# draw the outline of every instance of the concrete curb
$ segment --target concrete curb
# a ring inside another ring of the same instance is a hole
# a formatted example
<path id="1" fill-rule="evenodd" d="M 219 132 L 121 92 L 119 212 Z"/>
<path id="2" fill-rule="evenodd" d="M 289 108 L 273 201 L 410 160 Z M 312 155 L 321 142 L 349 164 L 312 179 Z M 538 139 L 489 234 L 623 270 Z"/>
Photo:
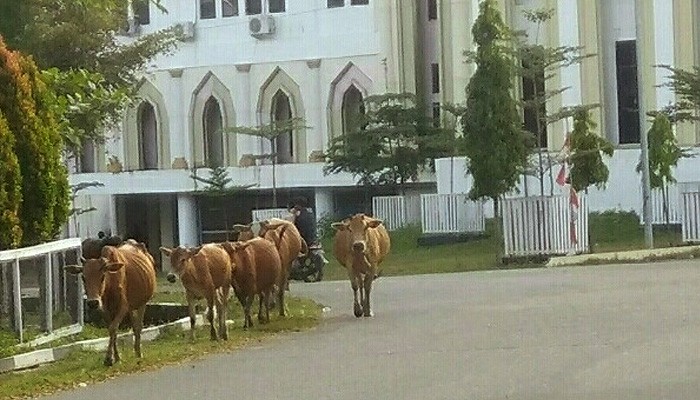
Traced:
<path id="1" fill-rule="evenodd" d="M 53 348 L 42 349 L 5 358 L 0 359 L 0 373 L 29 368 L 43 364 L 53 362 L 61 359 L 67 356 L 72 350 L 79 349 L 97 351 L 102 351 L 106 350 L 110 339 L 106 337 L 77 342 Z M 149 327 L 142 330 L 141 337 L 142 342 L 146 342 L 151 341 L 157 338 L 167 329 L 174 327 L 178 327 L 187 332 L 190 328 L 189 316 L 176 321 L 161 325 Z M 126 332 L 118 335 L 118 340 L 133 342 L 133 332 Z M 196 326 L 200 326 L 204 325 L 204 319 L 202 315 L 197 315 Z M 226 323 L 230 326 L 234 322 L 230 320 Z"/>
<path id="2" fill-rule="evenodd" d="M 691 257 L 700 254 L 700 246 L 688 246 L 665 248 L 637 250 L 633 251 L 587 254 L 557 257 L 551 258 L 546 265 L 548 267 L 571 266 L 588 264 L 592 264 L 624 262 L 642 262 L 667 259 L 682 256 Z"/>

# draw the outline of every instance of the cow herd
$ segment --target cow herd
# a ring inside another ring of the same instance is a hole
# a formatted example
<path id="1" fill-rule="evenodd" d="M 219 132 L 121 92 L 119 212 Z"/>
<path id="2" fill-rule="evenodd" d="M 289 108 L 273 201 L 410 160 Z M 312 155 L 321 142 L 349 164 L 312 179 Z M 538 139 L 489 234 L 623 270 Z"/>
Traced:
<path id="1" fill-rule="evenodd" d="M 228 339 L 226 320 L 229 294 L 231 287 L 244 312 L 244 330 L 253 326 L 251 311 L 256 295 L 258 299 L 258 322 L 264 324 L 270 321 L 270 307 L 277 307 L 282 318 L 287 315 L 284 298 L 285 292 L 288 288 L 289 272 L 293 262 L 308 251 L 308 247 L 292 222 L 271 218 L 256 225 L 236 225 L 234 229 L 240 234 L 237 241 L 205 244 L 195 247 L 160 248 L 162 255 L 169 257 L 172 270 L 166 278 L 172 283 L 179 279 L 185 290 L 191 324 L 190 339 L 195 340 L 195 302 L 200 299 L 206 300 L 211 340 Z M 83 243 L 82 265 L 72 265 L 65 268 L 67 272 L 81 275 L 85 288 L 87 307 L 102 311 L 109 330 L 109 343 L 104 362 L 108 367 L 119 361 L 116 337 L 118 327 L 125 317 L 129 317 L 134 335 L 134 350 L 137 357 L 141 357 L 140 337 L 147 302 L 151 300 L 156 290 L 156 270 L 154 260 L 144 244 L 131 239 L 123 241 L 112 238 L 86 239 Z M 353 312 L 356 317 L 373 315 L 370 304 L 371 285 L 380 272 L 379 266 L 390 250 L 390 238 L 381 220 L 357 214 L 331 226 L 336 230 L 333 247 L 335 258 L 346 268 L 354 294 Z"/>

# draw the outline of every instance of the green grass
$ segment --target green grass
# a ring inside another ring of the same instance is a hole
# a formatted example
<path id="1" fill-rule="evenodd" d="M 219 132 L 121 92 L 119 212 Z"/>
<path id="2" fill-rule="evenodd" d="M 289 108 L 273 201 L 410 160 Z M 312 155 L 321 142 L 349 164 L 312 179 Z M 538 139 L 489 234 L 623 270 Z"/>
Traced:
<path id="1" fill-rule="evenodd" d="M 644 240 L 644 228 L 636 214 L 631 212 L 615 212 L 610 211 L 601 213 L 590 213 L 589 218 L 589 223 L 592 252 L 597 253 L 625 251 L 642 249 L 646 248 Z M 678 246 L 683 245 L 681 233 L 677 226 L 666 227 L 662 226 L 654 226 L 654 243 L 657 248 Z"/>
<path id="2" fill-rule="evenodd" d="M 182 364 L 211 353 L 228 352 L 256 343 L 282 332 L 295 332 L 309 329 L 317 325 L 321 313 L 319 305 L 307 299 L 288 297 L 287 303 L 292 317 L 281 318 L 275 313 L 271 315 L 271 323 L 267 325 L 256 324 L 250 331 L 243 331 L 240 308 L 236 302 L 230 302 L 230 311 L 235 321 L 234 326 L 229 326 L 229 340 L 216 343 L 209 340 L 208 327 L 201 327 L 196 330 L 197 339 L 194 344 L 189 341 L 189 333 L 176 328 L 170 329 L 155 341 L 142 343 L 142 349 L 145 356 L 141 359 L 135 359 L 131 346 L 124 344 L 120 345 L 121 362 L 112 368 L 103 367 L 104 352 L 75 351 L 65 359 L 28 371 L 0 374 L 0 399 L 7 399 L 33 397 L 75 387 L 79 384 L 102 381 L 116 376 L 154 369 L 171 364 Z"/>

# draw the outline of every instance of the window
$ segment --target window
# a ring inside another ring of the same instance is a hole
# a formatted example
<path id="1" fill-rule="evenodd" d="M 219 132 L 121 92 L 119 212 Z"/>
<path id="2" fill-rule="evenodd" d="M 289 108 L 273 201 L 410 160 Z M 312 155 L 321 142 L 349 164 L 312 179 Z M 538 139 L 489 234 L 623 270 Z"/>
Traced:
<path id="1" fill-rule="evenodd" d="M 249 15 L 257 15 L 262 13 L 262 0 L 246 0 L 245 5 L 246 3 L 246 14 Z"/>
<path id="2" fill-rule="evenodd" d="M 276 154 L 277 162 L 281 164 L 286 163 L 292 163 L 294 155 L 293 148 L 293 133 L 290 129 L 288 132 L 280 134 L 274 141 L 273 153 Z M 285 121 L 291 119 L 292 117 L 291 107 L 289 98 L 283 91 L 278 90 L 272 99 L 271 118 L 273 122 Z"/>
<path id="3" fill-rule="evenodd" d="M 139 169 L 158 169 L 158 158 L 157 121 L 154 106 L 147 102 L 143 102 L 139 107 L 138 112 L 138 129 L 139 151 Z"/>
<path id="4" fill-rule="evenodd" d="M 433 126 L 437 128 L 440 127 L 441 109 L 440 103 L 439 102 L 435 102 L 433 103 L 432 104 L 432 112 Z"/>
<path id="5" fill-rule="evenodd" d="M 638 89 L 637 74 L 636 51 L 636 40 L 629 40 L 627 41 L 617 41 L 616 47 L 617 84 L 618 116 L 619 144 L 640 143 L 640 132 L 638 102 Z"/>
<path id="6" fill-rule="evenodd" d="M 522 97 L 525 104 L 523 108 L 524 129 L 533 134 L 540 148 L 545 148 L 548 146 L 547 135 L 547 125 L 545 121 L 541 121 L 539 128 L 541 131 L 538 135 L 538 107 L 540 119 L 546 117 L 546 104 L 540 99 L 543 99 L 545 88 L 544 70 L 538 71 L 534 79 L 530 76 L 523 76 L 522 81 Z M 526 62 L 523 62 L 523 67 L 527 70 Z"/>
<path id="7" fill-rule="evenodd" d="M 237 16 L 238 14 L 238 0 L 222 0 L 222 17 L 226 18 L 227 17 Z"/>
<path id="8" fill-rule="evenodd" d="M 343 134 L 348 134 L 358 129 L 360 122 L 361 124 L 360 117 L 365 111 L 362 93 L 352 84 L 346 91 L 343 96 L 342 105 L 342 116 Z"/>
<path id="9" fill-rule="evenodd" d="M 268 11 L 271 13 L 280 13 L 285 12 L 285 0 L 269 0 L 268 7 Z"/>
<path id="10" fill-rule="evenodd" d="M 438 15 L 437 0 L 428 0 L 428 19 L 431 20 L 436 20 L 438 19 Z"/>
<path id="11" fill-rule="evenodd" d="M 343 7 L 344 5 L 344 0 L 327 0 L 327 8 L 332 8 Z"/>
<path id="12" fill-rule="evenodd" d="M 150 24 L 150 0 L 137 0 L 132 3 L 133 7 L 134 15 L 140 26 L 141 25 L 146 25 Z"/>
<path id="13" fill-rule="evenodd" d="M 367 5 L 369 2 L 369 0 L 351 0 L 351 5 Z"/>
<path id="14" fill-rule="evenodd" d="M 432 63 L 431 65 L 432 87 L 432 93 L 435 94 L 440 93 L 440 73 L 439 64 L 437 63 Z"/>
<path id="15" fill-rule="evenodd" d="M 215 0 L 199 0 L 200 8 L 200 19 L 211 19 L 216 18 L 216 13 Z"/>
<path id="16" fill-rule="evenodd" d="M 203 127 L 205 147 L 205 162 L 207 166 L 211 168 L 223 166 L 224 162 L 223 139 L 222 129 L 223 127 L 221 111 L 219 103 L 212 95 L 205 104 L 203 114 Z"/>

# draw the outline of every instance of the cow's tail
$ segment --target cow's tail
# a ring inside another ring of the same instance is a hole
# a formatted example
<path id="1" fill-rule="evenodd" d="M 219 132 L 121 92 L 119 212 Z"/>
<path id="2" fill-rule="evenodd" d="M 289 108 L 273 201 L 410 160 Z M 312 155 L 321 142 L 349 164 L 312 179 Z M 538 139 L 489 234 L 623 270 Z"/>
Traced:
<path id="1" fill-rule="evenodd" d="M 307 255 L 308 257 L 309 251 L 308 245 L 306 242 L 302 237 L 301 239 L 301 247 L 300 256 L 306 257 Z"/>

